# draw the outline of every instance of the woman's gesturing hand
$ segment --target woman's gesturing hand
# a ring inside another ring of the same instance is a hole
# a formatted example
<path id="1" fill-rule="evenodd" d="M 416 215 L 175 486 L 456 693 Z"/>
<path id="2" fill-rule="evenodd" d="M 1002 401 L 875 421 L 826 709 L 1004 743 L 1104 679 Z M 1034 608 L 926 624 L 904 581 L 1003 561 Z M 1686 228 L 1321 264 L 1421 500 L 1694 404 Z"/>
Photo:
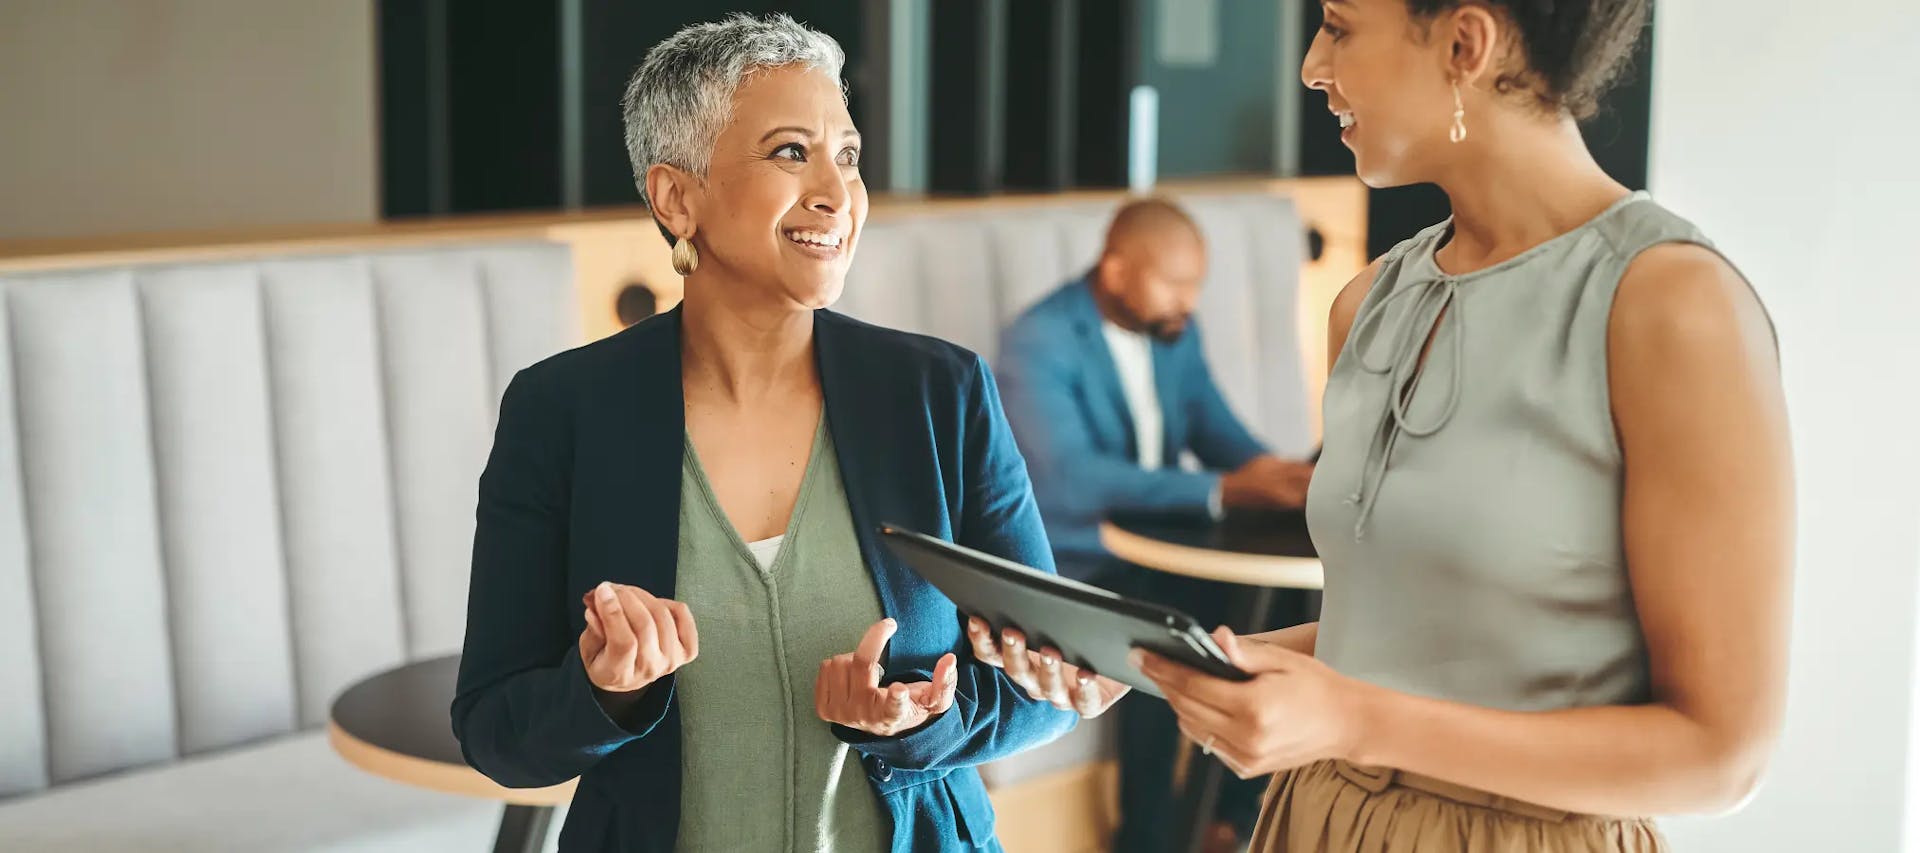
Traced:
<path id="1" fill-rule="evenodd" d="M 694 616 L 682 602 L 657 597 L 638 587 L 602 582 L 584 597 L 587 626 L 579 638 L 579 651 L 590 680 L 595 687 L 609 694 L 633 694 L 695 660 L 700 652 Z"/>
<path id="2" fill-rule="evenodd" d="M 878 660 L 898 626 L 892 619 L 882 619 L 868 629 L 854 652 L 835 656 L 822 662 L 815 686 L 816 711 L 822 720 L 887 738 L 917 728 L 952 708 L 957 683 L 956 656 L 948 652 L 936 662 L 931 681 L 879 686 L 883 671 Z"/>

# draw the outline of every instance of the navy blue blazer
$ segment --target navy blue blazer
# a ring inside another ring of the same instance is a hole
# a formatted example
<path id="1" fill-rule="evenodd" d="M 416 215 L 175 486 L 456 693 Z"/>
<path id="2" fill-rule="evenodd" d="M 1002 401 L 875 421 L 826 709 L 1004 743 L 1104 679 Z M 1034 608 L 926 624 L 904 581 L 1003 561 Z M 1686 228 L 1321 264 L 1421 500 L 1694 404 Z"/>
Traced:
<path id="1" fill-rule="evenodd" d="M 684 418 L 680 363 L 680 312 L 676 309 L 598 342 L 556 356 L 518 373 L 504 395 L 492 454 L 481 478 L 465 646 L 451 718 L 468 763 L 508 788 L 546 786 L 581 777 L 560 841 L 567 851 L 672 851 L 680 813 L 681 733 L 672 677 L 652 686 L 628 729 L 609 719 L 595 699 L 577 650 L 584 593 L 603 580 L 635 585 L 669 598 L 675 591 Z M 992 807 L 974 766 L 1049 741 L 1070 729 L 1077 717 L 1029 699 L 1003 672 L 972 661 L 956 607 L 877 542 L 879 524 L 895 523 L 1050 571 L 1052 560 L 1021 455 L 1004 420 L 993 377 L 979 357 L 956 346 L 819 311 L 814 314 L 816 355 L 828 422 L 864 557 L 885 614 L 899 623 L 884 660 L 889 679 L 926 680 L 942 653 L 961 655 L 955 705 L 916 731 L 887 739 L 836 726 L 834 733 L 861 753 L 871 784 L 893 822 L 894 851 L 995 849 Z"/>
<path id="2" fill-rule="evenodd" d="M 997 366 L 1009 421 L 1032 470 L 1036 495 L 1062 574 L 1086 580 L 1114 563 L 1098 541 L 1097 524 L 1111 512 L 1205 516 L 1223 470 L 1235 469 L 1267 450 L 1232 413 L 1214 382 L 1204 356 L 1197 321 L 1174 343 L 1155 341 L 1152 348 L 1155 385 L 1164 421 L 1163 470 L 1145 470 L 1138 465 L 1137 442 L 1130 410 L 1102 330 L 1103 321 L 1087 279 L 1069 282 L 1027 310 L 1002 333 Z M 1182 452 L 1190 450 L 1209 471 L 1191 472 L 1174 467 Z"/>

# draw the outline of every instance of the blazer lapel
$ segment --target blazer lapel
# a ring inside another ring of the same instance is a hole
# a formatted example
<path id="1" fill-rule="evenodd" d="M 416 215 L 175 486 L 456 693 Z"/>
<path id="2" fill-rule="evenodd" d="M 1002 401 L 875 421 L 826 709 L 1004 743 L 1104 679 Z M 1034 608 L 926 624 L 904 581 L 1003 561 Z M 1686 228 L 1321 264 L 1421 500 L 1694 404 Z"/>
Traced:
<path id="1" fill-rule="evenodd" d="M 1185 409 L 1181 404 L 1180 391 L 1182 383 L 1180 372 L 1183 361 L 1180 357 L 1182 347 L 1191 345 L 1190 338 L 1168 343 L 1155 339 L 1151 347 L 1155 389 L 1162 415 L 1162 465 L 1167 468 L 1178 468 L 1180 451 L 1187 446 Z"/>
<path id="2" fill-rule="evenodd" d="M 898 447 L 907 432 L 888 428 L 892 423 L 911 422 L 913 412 L 902 412 L 902 406 L 912 407 L 923 418 L 916 400 L 899 399 L 902 392 L 894 383 L 880 381 L 880 372 L 864 362 L 845 337 L 853 331 L 845 326 L 849 322 L 826 310 L 815 311 L 815 356 L 824 398 L 823 406 L 863 559 L 878 592 L 884 616 L 902 618 L 900 594 L 892 579 L 901 573 L 886 571 L 894 557 L 879 544 L 877 530 L 882 523 L 899 523 L 938 536 L 946 531 L 928 529 L 925 519 L 909 517 L 908 509 L 926 501 L 913 501 L 905 490 L 917 471 L 935 463 L 931 457 L 912 459 Z M 882 519 L 877 510 L 887 506 L 894 514 Z"/>
<path id="3" fill-rule="evenodd" d="M 1123 438 L 1125 455 L 1129 459 L 1138 459 L 1138 441 L 1131 412 L 1110 349 L 1103 332 L 1103 321 L 1092 295 L 1090 280 L 1083 280 L 1079 286 L 1080 298 L 1075 300 L 1073 318 L 1076 344 L 1084 355 L 1089 402 L 1095 416 L 1109 419 Z"/>
<path id="4" fill-rule="evenodd" d="M 610 367 L 622 375 L 610 376 L 600 387 L 629 389 L 625 394 L 608 394 L 606 399 L 586 401 L 586 405 L 609 407 L 613 416 L 603 420 L 612 431 L 595 444 L 599 458 L 576 460 L 575 469 L 602 483 L 607 493 L 627 498 L 575 504 L 593 515 L 583 521 L 602 534 L 591 539 L 603 549 L 593 561 L 606 570 L 606 579 L 641 587 L 660 597 L 675 596 L 685 428 L 681 370 L 681 310 L 677 308 L 649 321 L 647 328 L 634 330 L 633 350 Z"/>
<path id="5" fill-rule="evenodd" d="M 663 598 L 676 596 L 680 491 L 685 429 L 681 374 L 681 311 L 676 308 L 619 334 L 620 355 L 606 360 L 575 407 L 582 414 L 574 425 L 582 455 L 574 461 L 573 562 L 581 569 L 583 589 L 604 580 L 635 585 Z M 672 849 L 679 826 L 681 792 L 676 772 L 682 761 L 680 702 L 669 693 L 667 709 L 653 733 L 622 748 L 598 784 L 634 792 L 636 820 L 622 820 L 622 830 L 636 849 Z"/>

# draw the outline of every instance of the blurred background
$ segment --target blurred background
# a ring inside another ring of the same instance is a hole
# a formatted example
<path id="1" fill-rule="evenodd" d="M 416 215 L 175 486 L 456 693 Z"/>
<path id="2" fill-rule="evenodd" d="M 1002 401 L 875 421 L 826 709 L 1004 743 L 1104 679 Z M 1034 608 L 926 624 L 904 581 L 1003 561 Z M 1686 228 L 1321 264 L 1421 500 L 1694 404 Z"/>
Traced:
<path id="1" fill-rule="evenodd" d="M 548 842 L 546 809 L 566 794 L 516 795 L 490 786 L 445 754 L 445 656 L 460 649 L 474 480 L 485 457 L 500 389 L 517 368 L 672 306 L 682 286 L 636 193 L 622 140 L 619 94 L 648 48 L 682 26 L 735 12 L 786 12 L 839 40 L 875 212 L 841 309 L 876 322 L 940 335 L 991 356 L 998 327 L 1093 262 L 1104 220 L 1129 192 L 1166 192 L 1189 206 L 1207 234 L 1212 271 L 1199 313 L 1227 400 L 1272 447 L 1303 453 L 1316 444 L 1327 305 L 1368 259 L 1448 214 L 1432 187 L 1372 191 L 1358 182 L 1323 95 L 1302 89 L 1297 68 L 1321 13 L 1300 0 L 784 0 L 0 0 L 0 849 L 477 849 L 510 836 Z M 1606 170 L 1698 222 L 1754 281 L 1779 323 L 1800 474 L 1801 534 L 1789 726 L 1771 778 L 1740 814 L 1667 822 L 1679 850 L 1891 850 L 1920 848 L 1920 660 L 1920 448 L 1910 434 L 1920 408 L 1899 378 L 1920 362 L 1920 278 L 1903 252 L 1916 218 L 1920 13 L 1908 0 L 1663 0 L 1626 78 L 1583 132 Z M 1095 728 L 989 776 L 1008 850 L 1098 849 L 1113 824 L 1111 731 Z"/>
<path id="2" fill-rule="evenodd" d="M 872 140 L 863 172 L 870 189 L 897 193 L 990 194 L 1125 186 L 1132 89 L 1154 90 L 1155 171 L 1162 180 L 1236 176 L 1350 175 L 1352 163 L 1321 97 L 1298 86 L 1298 58 L 1319 24 L 1317 3 L 1210 0 L 1060 0 L 944 3 L 814 0 L 654 4 L 589 0 L 320 2 L 7 0 L 1 103 L 9 122 L 0 237 L 11 239 L 512 211 L 568 210 L 638 202 L 614 104 L 647 48 L 682 26 L 733 11 L 786 12 L 834 36 L 846 50 L 851 113 Z M 1648 39 L 1631 75 L 1588 131 L 1600 161 L 1624 184 L 1645 187 L 1652 79 Z M 1445 214 L 1438 193 L 1404 190 L 1377 195 L 1370 231 L 1373 255 Z"/>

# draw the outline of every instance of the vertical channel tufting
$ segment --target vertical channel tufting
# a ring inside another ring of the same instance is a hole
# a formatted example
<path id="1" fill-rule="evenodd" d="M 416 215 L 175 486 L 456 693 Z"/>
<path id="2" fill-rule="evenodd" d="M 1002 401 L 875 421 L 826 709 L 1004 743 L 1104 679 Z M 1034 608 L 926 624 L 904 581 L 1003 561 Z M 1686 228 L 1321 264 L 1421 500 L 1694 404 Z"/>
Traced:
<path id="1" fill-rule="evenodd" d="M 1186 207 L 1199 226 L 1206 243 L 1208 270 L 1195 314 L 1200 325 L 1207 361 L 1217 385 L 1236 415 L 1258 435 L 1265 436 L 1254 418 L 1261 410 L 1255 374 L 1264 369 L 1257 361 L 1257 338 L 1251 290 L 1257 285 L 1250 280 L 1248 233 L 1239 221 L 1230 196 L 1203 196 L 1191 199 Z"/>
<path id="2" fill-rule="evenodd" d="M 162 541 L 165 560 L 182 753 L 189 755 L 288 732 L 295 726 L 294 691 L 287 624 L 284 555 L 280 532 L 264 342 L 261 338 L 258 275 L 253 265 L 220 264 L 148 268 L 136 274 L 144 317 Z"/>
<path id="3" fill-rule="evenodd" d="M 323 723 L 333 698 L 354 681 L 405 660 L 406 650 L 401 612 L 379 349 L 372 279 L 364 258 L 328 257 L 274 262 L 262 266 L 268 368 L 278 464 L 300 723 L 303 727 Z"/>
<path id="4" fill-rule="evenodd" d="M 33 603 L 35 594 L 30 570 L 31 546 L 27 537 L 23 483 L 21 476 L 15 382 L 16 362 L 10 329 L 11 320 L 7 305 L 10 285 L 0 278 L 0 799 L 42 789 L 48 785 L 45 710 L 37 620 Z"/>
<path id="5" fill-rule="evenodd" d="M 985 232 L 977 223 L 971 224 L 952 216 L 916 217 L 911 227 L 911 238 L 916 250 L 914 264 L 905 268 L 904 278 L 884 283 L 887 289 L 914 293 L 943 294 L 978 294 L 998 291 L 998 279 L 989 255 L 991 245 Z M 943 301 L 936 304 L 943 309 L 953 303 Z M 915 295 L 913 305 L 923 300 Z M 997 329 L 998 323 L 995 318 L 993 328 Z"/>
<path id="6" fill-rule="evenodd" d="M 994 327 L 990 302 L 978 297 L 991 292 L 991 282 L 978 277 L 961 284 L 963 273 L 946 277 L 932 268 L 948 260 L 938 254 L 940 242 L 952 239 L 952 229 L 939 219 L 922 216 L 898 218 L 886 224 L 883 235 L 864 239 L 860 252 L 868 266 L 859 282 L 849 281 L 849 289 L 858 286 L 867 292 L 881 294 L 897 307 L 892 309 L 914 325 L 900 327 L 939 337 L 978 351 L 989 351 Z"/>
<path id="7" fill-rule="evenodd" d="M 839 299 L 830 307 L 835 311 L 870 323 L 865 301 L 872 292 L 884 287 L 887 274 L 883 268 L 890 265 L 887 251 L 880 252 L 881 258 L 870 257 L 867 250 L 870 245 L 877 244 L 888 238 L 868 240 L 873 234 L 898 235 L 900 219 L 885 223 L 869 222 L 861 233 L 855 256 L 847 274 L 845 285 Z"/>
<path id="8" fill-rule="evenodd" d="M 499 399 L 515 372 L 561 350 L 581 343 L 579 312 L 575 301 L 571 252 L 564 244 L 535 243 L 477 250 L 485 290 L 486 348 L 491 362 L 488 389 L 489 417 L 483 425 L 489 441 Z M 475 489 L 479 473 L 477 469 L 472 472 Z"/>
<path id="9" fill-rule="evenodd" d="M 1000 281 L 999 291 L 1017 315 L 1063 283 L 1057 271 L 1067 265 L 1062 256 L 1063 247 L 1055 218 L 1062 214 L 1058 209 L 1042 208 L 1004 218 L 995 217 L 976 227 L 984 227 L 989 236 L 995 277 Z"/>
<path id="10" fill-rule="evenodd" d="M 287 533 L 289 522 L 284 471 L 285 455 L 279 441 L 284 432 L 279 421 L 279 409 L 274 387 L 276 377 L 267 272 L 258 260 L 250 263 L 256 292 L 256 314 L 252 322 L 262 350 L 262 370 L 266 387 L 266 405 L 265 416 L 272 455 L 269 461 L 275 490 L 273 497 L 273 517 L 281 551 L 276 562 L 281 576 L 282 599 L 274 605 L 281 614 L 280 623 L 286 632 L 282 644 L 286 653 L 293 726 L 298 729 L 306 725 L 302 703 L 302 687 L 298 649 L 301 633 L 293 586 L 293 565 Z"/>
<path id="11" fill-rule="evenodd" d="M 52 276 L 18 282 L 10 295 L 22 471 L 33 493 L 27 508 L 47 710 L 50 777 L 55 784 L 176 757 L 175 702 L 158 529 L 141 322 L 131 273 L 115 270 Z"/>
<path id="12" fill-rule="evenodd" d="M 890 223 L 870 225 L 861 237 L 853 267 L 849 271 L 844 291 L 835 309 L 868 322 L 890 327 L 920 331 L 925 328 L 913 328 L 924 321 L 920 303 L 913 298 L 918 287 L 916 246 L 908 239 L 911 220 L 896 220 Z M 935 299 L 930 288 L 928 298 Z"/>
<path id="13" fill-rule="evenodd" d="M 0 276 L 0 799 L 195 753 L 211 752 L 324 721 L 331 701 L 348 685 L 409 656 L 457 649 L 462 628 L 474 489 L 491 436 L 494 401 L 513 371 L 579 341 L 568 251 L 543 242 L 383 258 L 395 290 L 378 295 L 369 259 L 357 256 Z M 419 575 L 403 582 L 397 517 L 408 525 L 407 552 Z M 424 609 L 405 616 L 407 587 Z"/>
<path id="14" fill-rule="evenodd" d="M 1261 409 L 1253 414 L 1255 422 L 1261 425 L 1261 436 L 1278 452 L 1303 455 L 1311 450 L 1313 425 L 1310 421 L 1305 361 L 1301 348 L 1303 322 L 1321 324 L 1325 318 L 1301 317 L 1301 272 L 1306 262 L 1305 230 L 1294 203 L 1290 199 L 1262 194 L 1244 200 L 1240 218 L 1251 235 L 1251 275 L 1255 286 L 1256 319 Z"/>
<path id="15" fill-rule="evenodd" d="M 417 658 L 459 651 L 464 636 L 466 595 L 473 538 L 475 485 L 490 447 L 492 410 L 497 401 L 484 367 L 489 362 L 484 337 L 487 322 L 476 259 L 471 251 L 437 251 L 376 256 L 372 261 L 379 308 L 382 352 L 386 377 L 386 398 L 408 655 Z"/>
<path id="16" fill-rule="evenodd" d="M 1104 244 L 1107 227 L 1118 206 L 1114 203 L 1073 204 L 1062 210 L 1061 232 L 1063 268 L 1059 270 L 1061 282 L 1084 275 L 1097 263 Z"/>

